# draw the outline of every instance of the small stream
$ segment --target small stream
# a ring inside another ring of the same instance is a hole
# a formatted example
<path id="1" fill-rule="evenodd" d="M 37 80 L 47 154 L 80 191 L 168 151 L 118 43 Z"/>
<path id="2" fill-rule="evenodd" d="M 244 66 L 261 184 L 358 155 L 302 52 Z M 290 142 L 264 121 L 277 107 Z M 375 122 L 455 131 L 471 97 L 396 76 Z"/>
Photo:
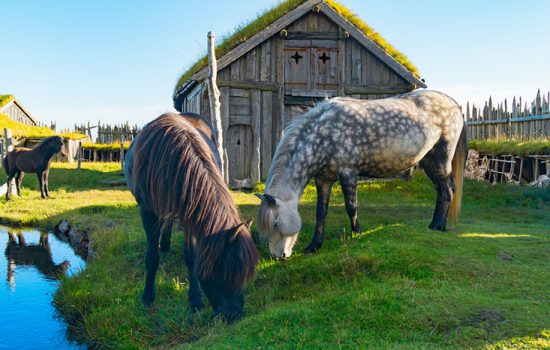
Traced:
<path id="1" fill-rule="evenodd" d="M 69 244 L 60 240 L 52 233 L 30 229 L 9 228 L 0 226 L 0 350 L 5 349 L 82 349 L 78 345 L 70 342 L 66 336 L 66 325 L 60 320 L 55 317 L 55 309 L 52 304 L 53 296 L 59 285 L 59 276 L 65 274 L 70 276 L 77 274 L 84 269 L 86 265 L 85 260 L 75 254 Z"/>

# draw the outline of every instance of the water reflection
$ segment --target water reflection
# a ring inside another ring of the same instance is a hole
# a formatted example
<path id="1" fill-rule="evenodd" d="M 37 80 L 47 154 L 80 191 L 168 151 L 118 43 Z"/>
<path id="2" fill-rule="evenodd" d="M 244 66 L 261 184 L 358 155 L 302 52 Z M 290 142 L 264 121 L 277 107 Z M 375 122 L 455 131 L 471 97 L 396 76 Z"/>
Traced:
<path id="1" fill-rule="evenodd" d="M 35 267 L 45 278 L 53 280 L 58 280 L 62 274 L 66 272 L 70 265 L 69 261 L 65 260 L 59 264 L 55 264 L 52 258 L 51 248 L 49 244 L 49 234 L 46 232 L 41 232 L 38 244 L 27 244 L 23 233 L 20 231 L 16 233 L 12 231 L 8 230 L 8 234 L 9 240 L 5 251 L 5 255 L 8 262 L 7 276 L 8 282 L 11 287 L 15 287 L 15 270 L 17 265 L 31 267 Z"/>
<path id="2" fill-rule="evenodd" d="M 73 275 L 82 270 L 85 266 L 84 260 L 77 256 L 68 244 L 58 239 L 55 235 L 35 230 L 22 230 L 0 227 L 0 250 L 5 247 L 4 254 L 0 254 L 0 276 L 7 276 L 0 280 L 0 320 L 2 320 L 2 328 L 0 332 L 0 349 L 8 348 L 73 349 L 78 347 L 68 342 L 65 335 L 66 329 L 65 324 L 55 318 L 55 309 L 52 304 L 52 298 L 59 285 L 59 279 L 64 275 Z"/>

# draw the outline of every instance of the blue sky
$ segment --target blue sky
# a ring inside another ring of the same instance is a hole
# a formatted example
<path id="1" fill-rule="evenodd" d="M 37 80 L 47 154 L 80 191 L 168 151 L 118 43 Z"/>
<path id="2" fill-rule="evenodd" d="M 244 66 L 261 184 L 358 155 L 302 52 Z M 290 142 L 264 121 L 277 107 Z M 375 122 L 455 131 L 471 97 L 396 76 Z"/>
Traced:
<path id="1" fill-rule="evenodd" d="M 172 92 L 178 76 L 206 50 L 206 33 L 211 30 L 219 36 L 231 32 L 237 25 L 254 18 L 261 11 L 279 2 L 272 0 L 238 0 L 232 1 L 192 0 L 122 1 L 0 0 L 2 31 L 2 48 L 0 55 L 0 94 L 14 94 L 41 121 L 57 120 L 59 127 L 66 128 L 77 122 L 97 121 L 143 123 L 172 108 Z M 480 1 L 402 0 L 339 0 L 406 55 L 417 67 L 430 88 L 446 92 L 462 103 L 468 100 L 480 103 L 491 93 L 496 99 L 521 95 L 530 100 L 539 88 L 543 91 L 550 91 L 550 1 L 540 0 L 505 1 L 491 0 Z"/>

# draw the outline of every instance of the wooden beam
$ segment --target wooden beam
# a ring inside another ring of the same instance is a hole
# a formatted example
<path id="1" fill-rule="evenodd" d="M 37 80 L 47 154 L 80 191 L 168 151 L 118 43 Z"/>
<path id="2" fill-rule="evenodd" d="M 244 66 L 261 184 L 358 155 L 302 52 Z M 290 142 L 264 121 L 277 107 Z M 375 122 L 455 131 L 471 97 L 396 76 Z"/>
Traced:
<path id="1" fill-rule="evenodd" d="M 219 87 L 225 87 L 241 89 L 257 89 L 263 91 L 270 91 L 275 92 L 278 88 L 277 84 L 265 82 L 241 81 L 236 81 L 218 80 L 217 83 Z"/>
<path id="2" fill-rule="evenodd" d="M 317 39 L 322 40 L 336 40 L 340 39 L 340 32 L 308 32 L 296 31 L 294 32 L 287 32 L 287 35 L 282 39 L 287 40 L 313 40 Z"/>
<path id="3" fill-rule="evenodd" d="M 278 33 L 280 30 L 294 22 L 311 10 L 313 6 L 322 3 L 324 0 L 308 0 L 284 16 L 280 18 L 264 29 L 230 51 L 218 60 L 218 68 L 220 71 L 272 36 Z M 190 79 L 198 81 L 205 79 L 207 75 L 207 67 L 206 67 L 193 74 Z"/>
<path id="4" fill-rule="evenodd" d="M 409 91 L 409 85 L 380 86 L 372 86 L 350 85 L 345 85 L 344 90 L 346 95 L 359 94 L 395 94 L 404 93 Z"/>
<path id="5" fill-rule="evenodd" d="M 261 153 L 260 147 L 261 143 L 261 92 L 257 89 L 253 89 L 251 95 L 251 113 L 253 137 L 252 161 L 251 168 L 251 179 L 253 184 L 261 181 L 261 177 L 260 167 Z"/>

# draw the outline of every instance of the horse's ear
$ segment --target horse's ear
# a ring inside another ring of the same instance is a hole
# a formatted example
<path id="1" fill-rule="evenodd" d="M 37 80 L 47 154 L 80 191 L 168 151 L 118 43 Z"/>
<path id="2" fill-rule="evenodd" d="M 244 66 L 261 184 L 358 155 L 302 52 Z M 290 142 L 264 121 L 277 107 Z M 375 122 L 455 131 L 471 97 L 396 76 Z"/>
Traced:
<path id="1" fill-rule="evenodd" d="M 242 222 L 233 228 L 229 230 L 230 242 L 232 242 L 236 239 L 240 232 L 240 228 L 244 226 L 245 226 L 249 231 L 254 220 L 250 219 L 245 222 Z"/>
<path id="2" fill-rule="evenodd" d="M 259 193 L 255 194 L 260 200 L 264 201 L 270 206 L 274 206 L 276 205 L 276 201 L 274 197 L 268 194 L 257 194 Z"/>

